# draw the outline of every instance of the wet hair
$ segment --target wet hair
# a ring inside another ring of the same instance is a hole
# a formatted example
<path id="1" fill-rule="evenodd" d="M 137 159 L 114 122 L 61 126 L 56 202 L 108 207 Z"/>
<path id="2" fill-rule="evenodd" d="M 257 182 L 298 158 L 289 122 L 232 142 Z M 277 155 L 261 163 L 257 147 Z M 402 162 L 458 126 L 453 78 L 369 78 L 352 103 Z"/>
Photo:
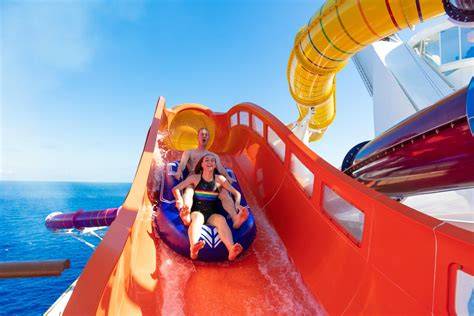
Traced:
<path id="1" fill-rule="evenodd" d="M 204 154 L 206 155 L 202 156 L 196 165 L 194 170 L 195 174 L 202 174 L 203 171 L 202 164 L 205 158 L 205 157 L 209 156 L 213 158 L 216 163 L 217 163 L 217 161 L 216 157 L 212 154 Z M 214 176 L 217 172 L 217 168 L 214 168 Z"/>

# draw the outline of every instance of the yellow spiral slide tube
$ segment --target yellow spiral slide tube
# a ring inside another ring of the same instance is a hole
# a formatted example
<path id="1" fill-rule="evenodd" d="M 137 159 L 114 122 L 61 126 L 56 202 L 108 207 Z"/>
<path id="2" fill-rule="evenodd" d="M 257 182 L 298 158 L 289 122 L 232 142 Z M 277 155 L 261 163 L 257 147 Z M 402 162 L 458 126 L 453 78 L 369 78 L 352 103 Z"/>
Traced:
<path id="1" fill-rule="evenodd" d="M 296 35 L 294 47 L 291 53 L 287 70 L 290 92 L 297 104 L 299 115 L 298 121 L 302 120 L 308 113 L 310 108 L 314 108 L 315 112 L 310 119 L 309 126 L 311 132 L 310 141 L 315 141 L 320 139 L 327 128 L 335 118 L 335 74 L 344 67 L 350 57 L 368 45 L 403 29 L 445 13 L 441 0 L 328 0 L 321 8 Z"/>

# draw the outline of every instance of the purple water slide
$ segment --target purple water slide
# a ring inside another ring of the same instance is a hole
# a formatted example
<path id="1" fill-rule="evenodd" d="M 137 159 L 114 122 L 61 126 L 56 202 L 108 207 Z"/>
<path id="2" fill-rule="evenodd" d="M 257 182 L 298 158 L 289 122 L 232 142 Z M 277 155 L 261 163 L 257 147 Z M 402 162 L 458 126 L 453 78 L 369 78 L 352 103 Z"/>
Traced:
<path id="1" fill-rule="evenodd" d="M 110 226 L 115 219 L 118 213 L 119 208 L 107 208 L 109 209 L 101 210 L 87 211 L 79 210 L 75 212 L 71 213 L 67 213 L 55 212 L 48 215 L 45 221 L 46 228 L 53 230 L 64 229 L 69 229 L 73 228 L 80 229 L 88 227 L 93 227 Z"/>
<path id="2" fill-rule="evenodd" d="M 470 188 L 474 187 L 474 136 L 470 124 L 471 117 L 474 112 L 474 80 L 469 87 L 463 89 L 427 108 L 416 113 L 379 136 L 361 148 L 355 158 L 353 165 L 344 171 L 373 189 L 391 196 L 407 196 L 427 193 Z"/>

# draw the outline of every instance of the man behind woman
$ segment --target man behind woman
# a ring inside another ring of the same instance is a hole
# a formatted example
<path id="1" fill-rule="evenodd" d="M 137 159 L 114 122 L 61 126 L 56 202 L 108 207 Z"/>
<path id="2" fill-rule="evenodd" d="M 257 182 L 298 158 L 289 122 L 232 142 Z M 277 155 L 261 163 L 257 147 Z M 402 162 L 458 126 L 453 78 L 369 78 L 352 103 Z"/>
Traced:
<path id="1" fill-rule="evenodd" d="M 217 203 L 219 199 L 224 209 L 232 218 L 234 228 L 239 228 L 247 219 L 249 215 L 248 210 L 240 205 L 241 194 L 231 186 L 232 180 L 221 163 L 218 156 L 206 150 L 209 139 L 209 131 L 205 128 L 198 130 L 198 149 L 183 152 L 175 177 L 181 180 L 183 171 L 187 167 L 190 175 L 182 182 L 172 189 L 176 200 L 176 206 L 180 212 L 180 216 L 186 226 L 190 226 L 188 232 L 190 243 L 190 257 L 196 260 L 199 250 L 204 247 L 204 242 L 199 240 L 202 225 L 206 223 L 215 226 L 222 241 L 229 251 L 228 260 L 234 260 L 242 250 L 242 245 L 233 242 L 232 234 L 223 214 L 218 211 Z M 229 195 L 229 191 L 234 196 L 235 202 Z M 180 191 L 184 190 L 183 196 Z"/>

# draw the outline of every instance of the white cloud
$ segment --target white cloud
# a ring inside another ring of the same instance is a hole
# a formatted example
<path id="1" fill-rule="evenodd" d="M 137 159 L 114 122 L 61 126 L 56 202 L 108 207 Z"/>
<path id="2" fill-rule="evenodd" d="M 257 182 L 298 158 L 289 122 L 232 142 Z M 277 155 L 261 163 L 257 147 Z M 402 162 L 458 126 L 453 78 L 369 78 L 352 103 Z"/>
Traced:
<path id="1" fill-rule="evenodd" d="M 4 98 L 9 99 L 14 99 L 16 91 L 32 88 L 36 90 L 42 88 L 46 89 L 56 86 L 61 71 L 81 71 L 92 59 L 96 43 L 91 28 L 90 8 L 84 4 L 61 2 L 16 2 L 3 5 L 2 12 L 2 87 L 7 94 Z"/>
<path id="2" fill-rule="evenodd" d="M 102 38 L 108 35 L 106 26 L 117 20 L 130 23 L 138 21 L 146 11 L 144 1 L 122 2 L 47 0 L 39 1 L 32 0 L 11 2 L 0 1 L 0 157 L 0 178 L 21 180 L 30 179 L 54 179 L 61 180 L 94 178 L 94 172 L 86 168 L 82 170 L 77 166 L 71 167 L 70 162 L 78 161 L 78 156 L 90 159 L 88 165 L 92 165 L 100 150 L 85 155 L 84 148 L 76 150 L 63 148 L 65 136 L 52 133 L 48 125 L 55 124 L 53 120 L 48 121 L 51 104 L 57 104 L 58 100 L 57 95 L 66 95 L 70 88 L 67 84 L 71 77 L 84 79 L 94 65 L 96 52 L 104 48 Z M 67 116 L 67 104 L 64 104 L 64 113 L 52 115 L 55 119 Z M 108 156 L 103 160 L 112 158 Z"/>
<path id="3" fill-rule="evenodd" d="M 20 177 L 30 177 L 31 172 L 41 173 L 41 170 L 31 170 L 29 160 L 24 158 L 24 150 L 31 153 L 42 151 L 36 135 L 35 125 L 40 124 L 34 113 L 41 110 L 44 104 L 50 103 L 61 86 L 64 76 L 82 71 L 91 64 L 99 42 L 94 32 L 92 16 L 94 7 L 87 3 L 52 1 L 30 2 L 1 2 L 0 7 L 1 16 L 0 97 L 0 165 L 3 169 L 2 178 Z M 23 152 L 13 149 L 19 146 Z"/>
<path id="4" fill-rule="evenodd" d="M 10 179 L 14 176 L 14 172 L 10 170 L 6 170 L 0 169 L 0 180 L 6 179 Z"/>

